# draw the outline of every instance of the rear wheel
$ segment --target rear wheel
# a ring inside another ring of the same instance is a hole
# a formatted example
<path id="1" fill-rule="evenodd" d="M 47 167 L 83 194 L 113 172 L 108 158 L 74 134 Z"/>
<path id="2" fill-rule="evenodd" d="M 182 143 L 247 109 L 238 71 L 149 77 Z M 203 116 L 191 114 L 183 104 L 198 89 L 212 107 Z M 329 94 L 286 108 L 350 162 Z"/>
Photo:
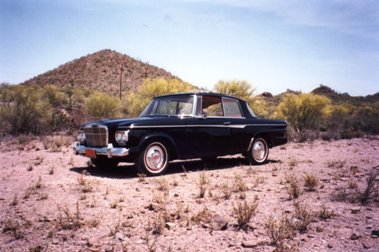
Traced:
<path id="1" fill-rule="evenodd" d="M 252 164 L 263 164 L 267 162 L 267 160 L 269 152 L 269 148 L 267 143 L 265 139 L 263 138 L 256 138 L 253 142 L 251 147 L 246 156 L 247 161 Z"/>
<path id="2" fill-rule="evenodd" d="M 91 161 L 93 165 L 97 168 L 102 169 L 107 169 L 107 168 L 111 169 L 116 167 L 119 163 L 118 161 L 112 159 L 104 158 L 91 158 Z"/>
<path id="3" fill-rule="evenodd" d="M 163 142 L 156 141 L 158 142 L 153 142 L 147 145 L 144 149 L 139 155 L 137 159 L 136 166 L 139 173 L 142 173 L 150 176 L 154 176 L 162 174 L 167 168 L 169 163 L 169 154 L 167 148 Z"/>

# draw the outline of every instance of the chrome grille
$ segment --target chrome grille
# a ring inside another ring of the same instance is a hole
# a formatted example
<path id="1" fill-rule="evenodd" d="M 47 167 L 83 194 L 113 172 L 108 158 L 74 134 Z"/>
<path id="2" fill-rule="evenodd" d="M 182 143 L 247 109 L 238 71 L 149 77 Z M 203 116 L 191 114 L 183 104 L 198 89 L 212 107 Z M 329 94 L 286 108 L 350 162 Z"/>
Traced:
<path id="1" fill-rule="evenodd" d="M 106 126 L 98 125 L 92 125 L 85 127 L 84 130 L 86 138 L 86 145 L 89 147 L 103 147 L 107 146 L 108 142 L 108 129 Z"/>

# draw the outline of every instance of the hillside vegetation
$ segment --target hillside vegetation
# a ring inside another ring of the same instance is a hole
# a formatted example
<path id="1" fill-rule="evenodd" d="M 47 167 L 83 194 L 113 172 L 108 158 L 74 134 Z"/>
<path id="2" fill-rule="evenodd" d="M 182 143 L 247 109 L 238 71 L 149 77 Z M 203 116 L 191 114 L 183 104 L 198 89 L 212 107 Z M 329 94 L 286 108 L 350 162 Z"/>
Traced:
<path id="1" fill-rule="evenodd" d="M 173 76 L 163 69 L 143 63 L 128 56 L 109 50 L 103 50 L 69 62 L 53 70 L 18 85 L 0 84 L 0 125 L 2 134 L 49 134 L 59 131 L 75 131 L 84 121 L 110 118 L 138 116 L 153 97 L 170 93 L 195 91 L 200 89 Z M 379 134 L 379 93 L 363 97 L 353 97 L 345 93 L 341 95 L 328 87 L 322 85 L 309 93 L 304 93 L 288 90 L 284 93 L 275 96 L 267 92 L 257 95 L 251 84 L 243 80 L 233 80 L 229 81 L 220 81 L 214 85 L 213 91 L 238 97 L 247 101 L 258 117 L 287 120 L 289 124 L 289 135 L 291 139 L 302 141 L 315 138 L 334 139 L 359 137 L 365 134 Z"/>
<path id="2" fill-rule="evenodd" d="M 105 49 L 69 62 L 62 65 L 53 70 L 37 76 L 21 84 L 24 85 L 34 85 L 38 86 L 47 85 L 53 85 L 62 88 L 72 85 L 78 88 L 94 89 L 111 95 L 120 96 L 120 81 L 121 83 L 121 91 L 122 95 L 126 95 L 129 91 L 134 91 L 148 78 L 166 78 L 170 79 L 177 78 L 165 70 L 133 58 L 129 56 L 107 49 Z"/>

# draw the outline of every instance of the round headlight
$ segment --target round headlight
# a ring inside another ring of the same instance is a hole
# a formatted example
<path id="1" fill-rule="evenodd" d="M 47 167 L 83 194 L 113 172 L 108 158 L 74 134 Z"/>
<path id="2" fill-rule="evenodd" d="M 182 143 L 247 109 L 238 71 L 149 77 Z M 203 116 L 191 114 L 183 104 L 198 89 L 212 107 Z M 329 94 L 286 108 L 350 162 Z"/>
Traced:
<path id="1" fill-rule="evenodd" d="M 115 139 L 117 142 L 117 143 L 121 144 L 125 144 L 128 140 L 128 135 L 129 131 L 116 131 L 115 134 Z"/>

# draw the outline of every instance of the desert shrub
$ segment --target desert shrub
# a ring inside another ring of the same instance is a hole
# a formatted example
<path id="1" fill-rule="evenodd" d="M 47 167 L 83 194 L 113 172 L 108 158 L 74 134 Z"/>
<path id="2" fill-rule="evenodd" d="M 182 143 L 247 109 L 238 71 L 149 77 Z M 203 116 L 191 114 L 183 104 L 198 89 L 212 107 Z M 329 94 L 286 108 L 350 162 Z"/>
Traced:
<path id="1" fill-rule="evenodd" d="M 91 116 L 95 118 L 110 118 L 115 117 L 118 115 L 120 107 L 120 103 L 118 99 L 99 92 L 95 92 L 97 93 L 92 94 L 86 102 L 85 104 L 86 112 Z"/>
<path id="2" fill-rule="evenodd" d="M 41 89 L 43 92 L 43 96 L 42 98 L 48 102 L 51 106 L 56 108 L 59 107 L 63 107 L 64 104 L 65 106 L 68 102 L 67 98 L 65 94 L 61 89 L 56 86 L 50 85 L 44 85 L 46 86 L 42 86 Z"/>
<path id="3" fill-rule="evenodd" d="M 235 80 L 231 81 L 219 81 L 214 87 L 214 91 L 220 93 L 221 93 L 239 98 L 244 100 L 248 102 L 252 100 L 255 89 L 253 89 L 249 83 L 243 80 Z"/>
<path id="4" fill-rule="evenodd" d="M 36 88 L 28 86 L 10 86 L 8 87 L 2 87 L 0 95 L 0 100 L 2 124 L 1 126 L 6 128 L 9 133 L 14 134 L 24 134 L 33 133 L 37 134 L 47 129 L 48 129 L 48 121 L 52 112 L 52 107 L 43 97 L 43 93 Z"/>
<path id="5" fill-rule="evenodd" d="M 275 105 L 268 102 L 264 99 L 262 97 L 256 96 L 255 96 L 252 101 L 249 102 L 249 106 L 253 109 L 254 113 L 259 117 L 264 118 L 272 118 L 276 107 Z"/>
<path id="6" fill-rule="evenodd" d="M 146 79 L 142 85 L 138 87 L 137 91 L 129 94 L 126 99 L 123 103 L 123 113 L 128 115 L 135 116 L 139 115 L 152 99 L 157 96 L 173 93 L 194 91 L 195 87 L 187 83 L 177 79 L 170 79 L 159 78 L 155 79 Z"/>
<path id="7" fill-rule="evenodd" d="M 345 103 L 341 104 L 333 105 L 328 105 L 325 110 L 325 118 L 326 116 L 325 125 L 325 129 L 328 133 L 329 134 L 325 135 L 326 140 L 333 139 L 337 139 L 341 138 L 341 132 L 347 128 L 350 123 L 349 122 L 349 116 L 353 111 L 354 109 L 352 105 Z"/>
<path id="8" fill-rule="evenodd" d="M 307 191 L 316 191 L 318 184 L 319 184 L 319 180 L 317 176 L 313 174 L 305 174 L 304 177 L 304 187 L 305 187 Z"/>
<path id="9" fill-rule="evenodd" d="M 327 98 L 319 95 L 311 94 L 287 94 L 283 99 L 279 105 L 276 112 L 276 117 L 286 119 L 289 123 L 295 130 L 300 138 L 306 129 L 319 129 L 320 123 L 322 119 L 325 114 L 325 110 L 326 106 L 330 104 L 330 100 Z"/>
<path id="10" fill-rule="evenodd" d="M 308 206 L 295 202 L 294 205 L 295 211 L 292 222 L 293 227 L 301 233 L 303 233 L 307 231 L 310 224 L 314 218 L 314 213 L 310 210 Z"/>
<path id="11" fill-rule="evenodd" d="M 267 234 L 270 238 L 271 244 L 275 245 L 280 251 L 280 248 L 284 248 L 286 240 L 292 240 L 295 235 L 294 228 L 291 222 L 286 216 L 282 216 L 279 220 L 274 219 L 274 217 L 270 216 L 266 222 L 264 226 Z"/>
<path id="12" fill-rule="evenodd" d="M 301 193 L 300 187 L 299 186 L 299 182 L 296 176 L 292 175 L 286 175 L 285 179 L 288 184 L 286 188 L 289 195 L 290 199 L 295 199 L 299 197 Z"/>
<path id="13" fill-rule="evenodd" d="M 326 220 L 331 218 L 337 215 L 336 214 L 333 210 L 328 209 L 326 206 L 321 206 L 320 210 L 316 212 L 316 215 L 322 220 Z"/>
<path id="14" fill-rule="evenodd" d="M 358 107 L 353 116 L 351 124 L 350 131 L 362 131 L 366 133 L 374 134 L 378 134 L 379 132 L 379 102 L 375 102 L 377 103 L 369 104 L 364 104 Z"/>
<path id="15" fill-rule="evenodd" d="M 366 180 L 366 186 L 364 191 L 358 193 L 358 197 L 359 201 L 363 204 L 367 204 L 370 199 L 375 198 L 379 199 L 379 187 L 378 183 L 376 179 L 379 175 L 379 171 L 374 169 L 368 174 L 368 176 Z"/>
<path id="16" fill-rule="evenodd" d="M 240 229 L 244 229 L 248 223 L 249 223 L 252 216 L 255 215 L 257 206 L 258 206 L 258 199 L 259 198 L 255 197 L 253 202 L 249 204 L 245 199 L 243 202 L 239 202 L 234 205 L 233 210 L 237 218 L 238 226 Z"/>

